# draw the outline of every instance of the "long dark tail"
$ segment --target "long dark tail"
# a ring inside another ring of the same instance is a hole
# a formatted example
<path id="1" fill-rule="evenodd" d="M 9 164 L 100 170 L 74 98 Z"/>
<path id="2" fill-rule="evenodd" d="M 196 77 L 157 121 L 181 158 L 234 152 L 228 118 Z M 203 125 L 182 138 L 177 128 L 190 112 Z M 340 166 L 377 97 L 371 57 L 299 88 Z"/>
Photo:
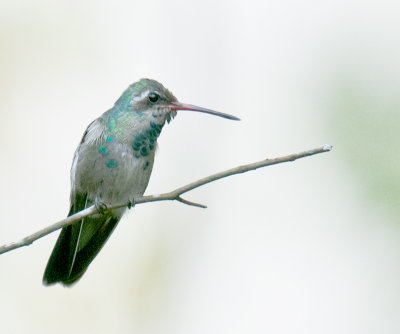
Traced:
<path id="1" fill-rule="evenodd" d="M 95 218 L 87 217 L 73 224 L 62 229 L 46 267 L 43 278 L 43 284 L 50 285 L 59 282 L 65 285 L 71 285 L 80 279 L 87 269 L 90 264 L 99 252 L 113 231 L 121 217 L 116 217 L 109 213 Z M 86 196 L 76 196 L 76 199 L 70 210 L 69 215 L 84 209 L 88 204 Z"/>

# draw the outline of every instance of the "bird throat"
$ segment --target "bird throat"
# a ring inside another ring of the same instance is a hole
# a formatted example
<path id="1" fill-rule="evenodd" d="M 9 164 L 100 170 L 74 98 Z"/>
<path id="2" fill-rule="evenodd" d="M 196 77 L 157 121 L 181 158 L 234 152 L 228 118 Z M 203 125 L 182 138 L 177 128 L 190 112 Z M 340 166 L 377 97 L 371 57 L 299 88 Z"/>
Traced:
<path id="1" fill-rule="evenodd" d="M 134 155 L 136 158 L 148 156 L 156 147 L 156 141 L 160 134 L 163 127 L 163 125 L 157 124 L 151 121 L 150 122 L 149 127 L 141 133 L 134 135 L 132 142 L 132 147 L 134 151 Z"/>

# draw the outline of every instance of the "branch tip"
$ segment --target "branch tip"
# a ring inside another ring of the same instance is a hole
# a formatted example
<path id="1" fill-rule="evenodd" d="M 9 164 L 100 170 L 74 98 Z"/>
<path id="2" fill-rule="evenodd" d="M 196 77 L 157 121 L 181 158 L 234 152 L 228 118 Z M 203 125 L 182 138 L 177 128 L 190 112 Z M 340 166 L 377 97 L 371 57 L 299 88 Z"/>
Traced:
<path id="1" fill-rule="evenodd" d="M 175 199 L 180 202 L 184 204 L 201 208 L 207 208 L 207 206 L 202 204 L 190 201 L 183 198 L 179 196 L 178 195 Z"/>

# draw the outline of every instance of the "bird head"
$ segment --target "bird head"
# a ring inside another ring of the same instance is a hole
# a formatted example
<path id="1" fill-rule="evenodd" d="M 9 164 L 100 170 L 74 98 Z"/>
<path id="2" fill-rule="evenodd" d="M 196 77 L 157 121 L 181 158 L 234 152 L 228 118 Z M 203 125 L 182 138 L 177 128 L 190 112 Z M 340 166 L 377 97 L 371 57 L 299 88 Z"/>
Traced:
<path id="1" fill-rule="evenodd" d="M 164 124 L 165 121 L 170 122 L 176 115 L 178 110 L 192 111 L 205 113 L 233 120 L 240 120 L 237 117 L 227 114 L 189 104 L 179 102 L 173 94 L 160 83 L 151 79 L 141 79 L 141 80 L 133 84 L 127 89 L 116 103 L 115 105 L 118 109 L 123 110 L 121 109 L 132 111 L 158 124 Z"/>

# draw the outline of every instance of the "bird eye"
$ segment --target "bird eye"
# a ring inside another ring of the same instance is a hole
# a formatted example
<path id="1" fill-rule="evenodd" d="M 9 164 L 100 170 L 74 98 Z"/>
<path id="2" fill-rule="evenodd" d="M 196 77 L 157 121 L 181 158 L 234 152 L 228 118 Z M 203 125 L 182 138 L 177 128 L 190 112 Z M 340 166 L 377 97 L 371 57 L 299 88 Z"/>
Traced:
<path id="1" fill-rule="evenodd" d="M 160 97 L 157 93 L 151 92 L 148 96 L 149 101 L 153 103 L 157 102 L 158 101 Z"/>

